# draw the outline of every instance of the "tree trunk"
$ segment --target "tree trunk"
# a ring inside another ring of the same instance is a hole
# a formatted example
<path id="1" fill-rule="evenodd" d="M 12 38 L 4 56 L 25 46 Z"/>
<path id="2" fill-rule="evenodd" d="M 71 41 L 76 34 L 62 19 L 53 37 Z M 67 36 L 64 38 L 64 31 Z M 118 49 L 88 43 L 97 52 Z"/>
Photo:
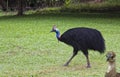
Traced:
<path id="1" fill-rule="evenodd" d="M 0 4 L 2 8 L 3 11 L 7 11 L 5 0 L 0 0 Z"/>
<path id="2" fill-rule="evenodd" d="M 18 0 L 18 14 L 16 15 L 20 16 L 23 15 L 23 8 L 24 0 Z"/>

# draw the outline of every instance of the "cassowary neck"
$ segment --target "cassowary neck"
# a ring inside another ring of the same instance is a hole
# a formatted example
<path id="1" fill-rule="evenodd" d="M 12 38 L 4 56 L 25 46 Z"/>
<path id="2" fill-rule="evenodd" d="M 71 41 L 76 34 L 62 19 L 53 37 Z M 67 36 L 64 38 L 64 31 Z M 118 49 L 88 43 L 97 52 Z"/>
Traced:
<path id="1" fill-rule="evenodd" d="M 58 30 L 54 31 L 56 32 L 56 37 L 59 41 L 60 35 L 60 31 Z"/>

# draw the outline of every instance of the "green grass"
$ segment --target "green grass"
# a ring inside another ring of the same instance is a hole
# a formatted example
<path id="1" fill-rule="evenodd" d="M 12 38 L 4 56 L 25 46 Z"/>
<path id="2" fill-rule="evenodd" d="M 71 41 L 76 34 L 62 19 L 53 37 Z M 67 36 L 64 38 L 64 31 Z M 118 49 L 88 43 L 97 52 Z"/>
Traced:
<path id="1" fill-rule="evenodd" d="M 88 27 L 98 29 L 103 35 L 106 41 L 106 51 L 105 53 L 112 50 L 116 52 L 117 56 L 117 71 L 120 72 L 120 55 L 119 57 L 120 51 L 120 15 L 118 14 L 66 14 L 58 14 L 54 15 L 54 14 L 39 15 L 35 14 L 37 15 L 27 15 L 22 17 L 12 16 L 1 16 L 0 19 L 0 77 L 104 77 L 104 75 L 106 71 L 107 66 L 105 54 L 100 55 L 98 52 L 90 51 L 89 54 L 92 67 L 92 68 L 89 69 L 85 68 L 86 64 L 86 60 L 83 54 L 80 51 L 78 54 L 72 61 L 68 67 L 61 66 L 68 60 L 72 53 L 72 47 L 69 46 L 63 43 L 57 41 L 57 40 L 54 33 L 49 33 L 55 23 L 62 33 L 68 29 L 70 28 L 77 27 Z"/>

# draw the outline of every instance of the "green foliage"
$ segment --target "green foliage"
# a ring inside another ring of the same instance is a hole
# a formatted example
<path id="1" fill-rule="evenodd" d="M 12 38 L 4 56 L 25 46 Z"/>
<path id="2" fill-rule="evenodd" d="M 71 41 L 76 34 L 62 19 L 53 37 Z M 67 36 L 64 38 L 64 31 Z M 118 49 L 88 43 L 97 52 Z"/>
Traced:
<path id="1" fill-rule="evenodd" d="M 52 8 L 47 8 L 41 9 L 36 11 L 36 13 L 46 14 L 47 12 L 47 14 L 52 13 L 60 13 L 61 7 L 50 7 Z"/>
<path id="2" fill-rule="evenodd" d="M 119 10 L 120 4 L 118 3 L 112 3 L 104 2 L 102 3 L 84 3 L 74 4 L 70 4 L 66 6 L 62 7 L 61 11 L 66 12 L 115 12 L 113 11 L 118 12 Z"/>
<path id="3" fill-rule="evenodd" d="M 112 4 L 115 3 L 119 4 L 120 2 L 120 0 L 106 0 L 104 1 Z"/>
<path id="4" fill-rule="evenodd" d="M 66 6 L 70 4 L 71 2 L 71 0 L 65 0 L 65 4 Z"/>
<path id="5" fill-rule="evenodd" d="M 107 1 L 102 3 L 81 3 L 73 4 L 75 3 L 71 4 L 71 0 L 66 0 L 67 3 L 65 3 L 67 4 L 61 7 L 49 7 L 38 10 L 35 12 L 44 14 L 47 13 L 59 13 L 66 12 L 75 13 L 88 12 L 92 12 L 103 13 L 107 12 L 108 13 L 116 12 L 120 12 L 120 4 L 118 3 L 111 3 Z"/>
<path id="6" fill-rule="evenodd" d="M 34 15 L 26 15 L 21 17 L 15 16 L 0 16 L 0 77 L 104 77 L 104 75 L 106 71 L 107 66 L 105 54 L 101 54 L 101 56 L 98 52 L 90 51 L 89 53 L 90 59 L 92 66 L 92 68 L 88 69 L 84 66 L 86 65 L 86 60 L 84 55 L 80 52 L 78 54 L 72 61 L 68 67 L 61 66 L 68 60 L 68 59 L 72 53 L 72 48 L 63 43 L 59 42 L 56 38 L 54 33 L 50 33 L 50 31 L 53 25 L 56 24 L 59 29 L 62 33 L 68 29 L 70 28 L 77 27 L 88 27 L 98 29 L 103 35 L 105 39 L 106 45 L 106 52 L 111 51 L 111 50 L 115 51 L 117 55 L 116 60 L 117 67 L 117 71 L 120 72 L 119 68 L 120 64 L 119 65 L 120 55 L 120 42 L 120 15 L 118 14 L 41 14 L 38 14 Z"/>

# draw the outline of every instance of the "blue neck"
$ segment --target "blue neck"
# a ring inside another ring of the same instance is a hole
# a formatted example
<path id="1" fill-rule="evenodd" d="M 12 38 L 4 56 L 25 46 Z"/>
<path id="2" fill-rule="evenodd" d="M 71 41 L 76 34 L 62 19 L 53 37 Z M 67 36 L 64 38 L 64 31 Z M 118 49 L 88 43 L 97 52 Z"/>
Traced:
<path id="1" fill-rule="evenodd" d="M 57 30 L 56 33 L 56 38 L 59 39 L 60 37 L 60 31 Z"/>

